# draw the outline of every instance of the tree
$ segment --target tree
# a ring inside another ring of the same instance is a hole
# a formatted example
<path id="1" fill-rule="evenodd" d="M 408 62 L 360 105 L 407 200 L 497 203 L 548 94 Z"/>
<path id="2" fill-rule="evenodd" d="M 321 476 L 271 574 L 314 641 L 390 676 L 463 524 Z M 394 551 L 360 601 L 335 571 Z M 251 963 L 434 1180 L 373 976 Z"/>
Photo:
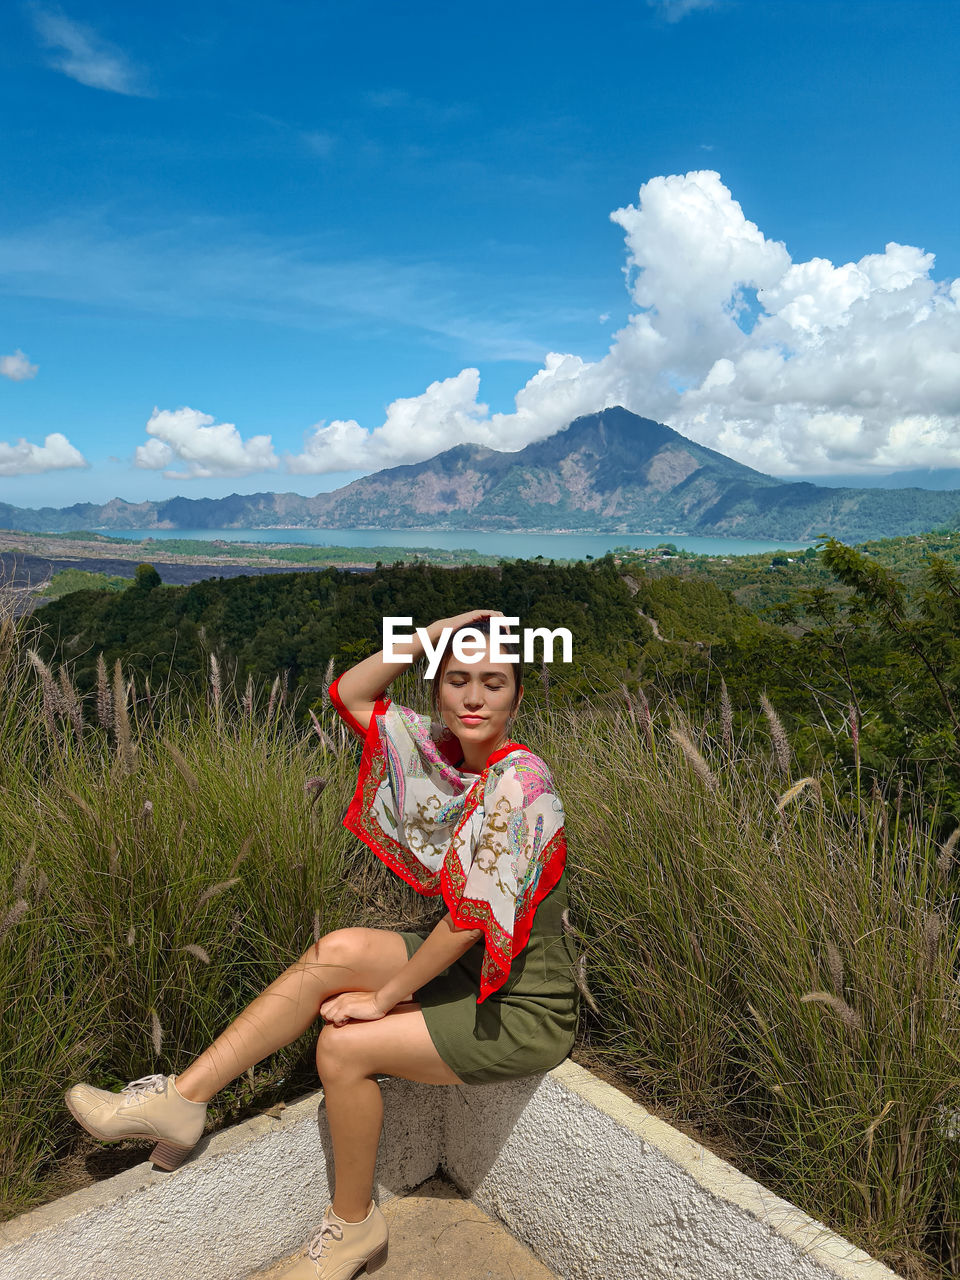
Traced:
<path id="1" fill-rule="evenodd" d="M 162 585 L 161 576 L 153 565 L 148 563 L 142 563 L 137 566 L 134 579 L 128 590 L 146 593 Z"/>

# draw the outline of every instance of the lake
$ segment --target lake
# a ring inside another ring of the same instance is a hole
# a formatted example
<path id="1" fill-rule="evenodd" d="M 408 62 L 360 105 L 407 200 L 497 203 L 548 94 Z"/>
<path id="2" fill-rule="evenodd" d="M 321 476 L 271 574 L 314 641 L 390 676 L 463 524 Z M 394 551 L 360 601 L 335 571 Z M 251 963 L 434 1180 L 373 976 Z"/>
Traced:
<path id="1" fill-rule="evenodd" d="M 651 548 L 663 542 L 671 542 L 678 548 L 701 554 L 731 556 L 764 553 L 779 550 L 802 550 L 809 543 L 659 534 L 551 534 L 491 532 L 462 530 L 442 531 L 335 529 L 296 529 L 250 529 L 98 530 L 111 535 L 136 540 L 192 539 L 206 541 L 266 542 L 351 547 L 430 547 L 448 550 L 470 550 L 489 555 L 530 559 L 542 556 L 546 559 L 583 559 L 588 555 L 597 557 L 616 547 Z"/>

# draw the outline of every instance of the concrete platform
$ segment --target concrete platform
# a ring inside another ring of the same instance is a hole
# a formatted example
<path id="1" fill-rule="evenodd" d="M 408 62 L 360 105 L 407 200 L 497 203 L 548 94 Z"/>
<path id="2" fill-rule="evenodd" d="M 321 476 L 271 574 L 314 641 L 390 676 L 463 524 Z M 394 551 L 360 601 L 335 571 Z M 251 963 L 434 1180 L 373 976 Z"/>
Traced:
<path id="1" fill-rule="evenodd" d="M 555 1272 L 549 1270 L 499 1223 L 462 1195 L 450 1182 L 434 1177 L 404 1196 L 393 1197 L 382 1209 L 390 1230 L 388 1262 L 377 1273 L 377 1280 L 502 1280 L 559 1280 Z M 253 1273 L 247 1280 L 278 1280 L 290 1263 L 300 1256 L 300 1251 L 268 1269 Z"/>
<path id="2" fill-rule="evenodd" d="M 383 1078 L 384 1126 L 375 1179 L 375 1196 L 385 1216 L 398 1215 L 388 1271 L 379 1276 L 503 1280 L 540 1276 L 578 1280 L 900 1280 L 893 1271 L 570 1060 L 543 1075 L 478 1086 L 432 1086 Z M 142 1164 L 0 1225 L 0 1280 L 243 1280 L 301 1249 L 317 1224 L 333 1185 L 332 1149 L 322 1090 L 202 1140 L 189 1159 L 172 1175 Z M 464 1198 L 421 1190 L 437 1177 L 450 1181 Z M 512 1247 L 532 1267 L 529 1249 L 541 1265 L 538 1271 L 522 1270 L 502 1253 Z"/>

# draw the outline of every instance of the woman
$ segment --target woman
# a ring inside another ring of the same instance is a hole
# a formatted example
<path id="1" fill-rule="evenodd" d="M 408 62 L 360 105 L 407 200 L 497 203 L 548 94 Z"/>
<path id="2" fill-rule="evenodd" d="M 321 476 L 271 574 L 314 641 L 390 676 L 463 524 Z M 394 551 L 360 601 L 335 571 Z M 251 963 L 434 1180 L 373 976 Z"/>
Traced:
<path id="1" fill-rule="evenodd" d="M 162 1168 L 175 1168 L 202 1134 L 207 1103 L 218 1090 L 272 1052 L 300 1036 L 320 1014 L 324 1022 L 316 1052 L 334 1152 L 335 1192 L 305 1257 L 285 1274 L 285 1280 L 346 1280 L 386 1259 L 387 1226 L 371 1195 L 383 1115 L 378 1073 L 433 1084 L 488 1083 L 544 1071 L 560 1063 L 573 1047 L 579 1003 L 572 948 L 560 918 L 566 904 L 563 810 L 545 763 L 507 735 L 523 695 L 517 664 L 490 659 L 489 618 L 499 611 L 474 610 L 433 623 L 426 631 L 434 649 L 446 627 L 453 631 L 433 683 L 434 722 L 388 700 L 383 692 L 410 662 L 388 662 L 380 652 L 354 665 L 329 687 L 331 702 L 364 743 L 357 788 L 343 822 L 420 894 L 442 895 L 448 911 L 430 934 L 350 927 L 326 934 L 240 1014 L 213 1044 L 177 1077 L 147 1076 L 115 1094 L 80 1084 L 67 1091 L 67 1106 L 90 1133 L 106 1142 L 141 1136 L 157 1140 L 151 1159 Z M 452 636 L 472 624 L 488 639 L 478 661 L 462 662 L 453 655 Z M 423 657 L 423 643 L 413 636 L 412 659 Z"/>

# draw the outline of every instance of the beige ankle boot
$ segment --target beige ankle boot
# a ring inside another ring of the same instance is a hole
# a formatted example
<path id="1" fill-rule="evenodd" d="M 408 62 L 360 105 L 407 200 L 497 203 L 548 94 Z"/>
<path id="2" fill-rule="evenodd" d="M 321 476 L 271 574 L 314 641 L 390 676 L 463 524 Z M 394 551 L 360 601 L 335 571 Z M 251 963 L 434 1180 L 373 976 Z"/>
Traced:
<path id="1" fill-rule="evenodd" d="M 308 1245 L 307 1255 L 282 1274 L 281 1280 L 351 1280 L 365 1270 L 368 1275 L 383 1265 L 387 1257 L 388 1230 L 385 1218 L 372 1200 L 367 1216 L 360 1222 L 349 1222 L 338 1217 L 328 1204 L 321 1225 L 314 1234 Z"/>
<path id="2" fill-rule="evenodd" d="M 71 1087 L 65 1094 L 65 1103 L 76 1120 L 95 1138 L 107 1142 L 138 1138 L 151 1139 L 157 1143 L 149 1157 L 161 1169 L 173 1170 L 180 1164 L 202 1135 L 206 1114 L 206 1104 L 194 1102 L 183 1097 L 176 1088 L 174 1076 L 165 1077 L 158 1074 L 133 1081 L 117 1093 L 82 1084 Z"/>

